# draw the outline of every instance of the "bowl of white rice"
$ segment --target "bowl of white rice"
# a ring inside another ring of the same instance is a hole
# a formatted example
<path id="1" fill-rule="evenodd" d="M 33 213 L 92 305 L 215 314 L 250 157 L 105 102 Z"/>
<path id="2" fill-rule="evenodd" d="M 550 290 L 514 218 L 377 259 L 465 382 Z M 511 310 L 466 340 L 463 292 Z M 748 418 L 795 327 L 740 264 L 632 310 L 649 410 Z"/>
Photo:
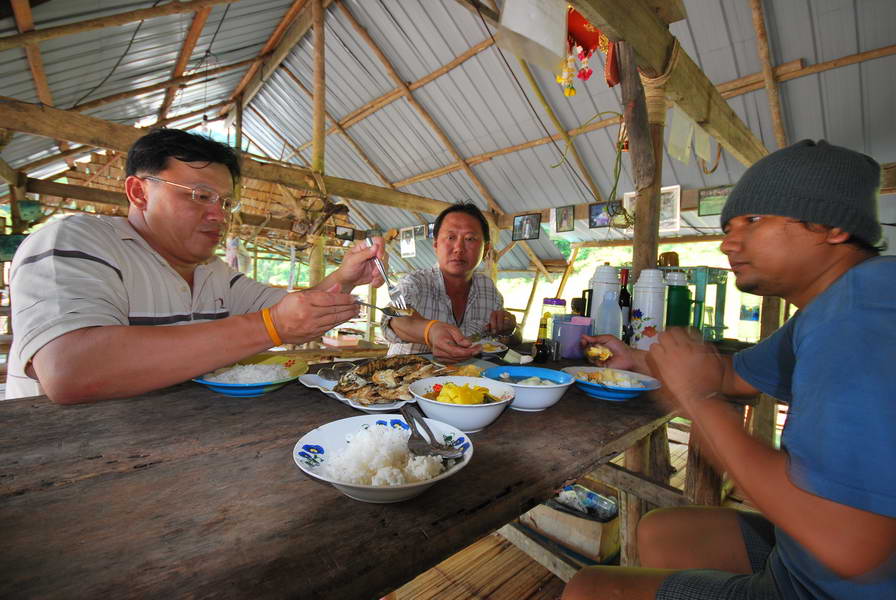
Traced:
<path id="1" fill-rule="evenodd" d="M 453 426 L 431 419 L 425 419 L 440 442 L 462 449 L 464 454 L 460 459 L 448 460 L 432 456 L 414 456 L 408 451 L 407 442 L 410 431 L 404 418 L 399 413 L 358 416 L 335 421 L 314 429 L 300 438 L 294 447 L 293 456 L 296 465 L 309 476 L 331 484 L 345 495 L 356 500 L 373 503 L 389 503 L 400 502 L 417 496 L 436 483 L 455 474 L 467 465 L 473 455 L 473 448 L 468 436 Z"/>
<path id="2" fill-rule="evenodd" d="M 283 353 L 273 352 L 266 352 L 247 358 L 233 365 L 217 369 L 193 380 L 216 392 L 226 395 L 240 397 L 256 397 L 279 388 L 303 375 L 308 369 L 307 364 Z"/>

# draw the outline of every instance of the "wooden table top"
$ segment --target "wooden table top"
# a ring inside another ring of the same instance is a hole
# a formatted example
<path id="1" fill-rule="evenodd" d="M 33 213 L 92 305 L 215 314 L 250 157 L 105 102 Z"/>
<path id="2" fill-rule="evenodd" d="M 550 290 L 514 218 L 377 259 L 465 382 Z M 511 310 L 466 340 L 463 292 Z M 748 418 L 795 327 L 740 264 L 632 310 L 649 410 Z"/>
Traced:
<path id="1" fill-rule="evenodd" d="M 566 481 L 577 478 L 663 424 L 669 417 L 645 396 L 622 404 L 588 398 L 573 386 L 558 404 L 539 414 L 506 410 L 494 424 L 472 436 L 476 454 L 465 469 L 414 499 L 399 504 L 373 505 L 351 500 L 331 486 L 308 479 L 293 463 L 292 448 L 300 436 L 323 423 L 362 414 L 314 390 L 293 384 L 256 399 L 240 399 L 218 395 L 195 383 L 186 383 L 131 399 L 68 407 L 54 405 L 43 397 L 0 402 L 0 597 L 160 597 L 376 599 L 551 496 Z"/>

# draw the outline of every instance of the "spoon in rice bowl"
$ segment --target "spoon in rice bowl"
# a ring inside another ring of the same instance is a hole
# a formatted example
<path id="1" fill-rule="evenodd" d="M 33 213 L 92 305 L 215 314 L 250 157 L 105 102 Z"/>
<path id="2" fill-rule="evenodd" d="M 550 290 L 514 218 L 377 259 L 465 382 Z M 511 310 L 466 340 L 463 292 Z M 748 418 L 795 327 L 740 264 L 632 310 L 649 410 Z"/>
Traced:
<path id="1" fill-rule="evenodd" d="M 463 452 L 460 448 L 456 448 L 438 443 L 434 435 L 419 410 L 410 405 L 403 405 L 399 410 L 411 429 L 411 435 L 408 441 L 408 448 L 411 453 L 417 456 L 438 456 L 445 459 L 455 459 L 463 457 Z M 417 428 L 418 422 L 426 431 L 429 436 L 430 441 L 425 440 Z"/>

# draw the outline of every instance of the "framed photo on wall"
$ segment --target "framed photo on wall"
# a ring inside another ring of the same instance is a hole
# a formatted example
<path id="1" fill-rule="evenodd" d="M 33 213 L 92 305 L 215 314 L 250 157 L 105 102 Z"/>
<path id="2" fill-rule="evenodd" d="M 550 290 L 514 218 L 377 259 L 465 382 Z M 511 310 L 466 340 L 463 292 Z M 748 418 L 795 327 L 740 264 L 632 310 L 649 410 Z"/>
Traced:
<path id="1" fill-rule="evenodd" d="M 351 228 L 337 225 L 335 228 L 335 237 L 341 240 L 354 241 L 354 236 L 355 230 Z"/>
<path id="2" fill-rule="evenodd" d="M 661 187 L 659 232 L 676 232 L 680 230 L 680 193 L 681 189 L 680 185 Z M 635 202 L 636 192 L 626 192 L 623 197 L 623 204 L 627 212 L 633 216 L 635 213 Z"/>
<path id="3" fill-rule="evenodd" d="M 621 203 L 618 201 L 595 203 L 589 205 L 589 228 L 597 228 L 615 226 L 619 226 L 615 221 L 616 216 L 621 213 Z"/>
<path id="4" fill-rule="evenodd" d="M 734 185 L 725 185 L 709 188 L 703 188 L 698 191 L 698 216 L 702 217 L 707 216 L 720 215 L 729 194 Z"/>
<path id="5" fill-rule="evenodd" d="M 512 240 L 517 241 L 533 239 L 538 239 L 540 236 L 541 213 L 530 213 L 532 214 L 516 215 L 513 221 Z"/>
<path id="6" fill-rule="evenodd" d="M 416 247 L 413 227 L 409 227 L 400 229 L 400 252 L 402 257 L 407 258 L 412 258 L 416 256 Z"/>
<path id="7" fill-rule="evenodd" d="M 556 207 L 554 212 L 555 220 L 555 232 L 559 233 L 572 231 L 574 228 L 574 206 L 570 204 L 570 206 Z"/>
<path id="8" fill-rule="evenodd" d="M 414 227 L 414 237 L 422 239 L 426 237 L 426 233 L 427 229 L 425 225 L 418 225 Z"/>
<path id="9" fill-rule="evenodd" d="M 434 234 L 435 222 L 430 222 L 432 223 L 428 223 L 427 230 L 427 238 L 432 239 L 434 238 Z"/>

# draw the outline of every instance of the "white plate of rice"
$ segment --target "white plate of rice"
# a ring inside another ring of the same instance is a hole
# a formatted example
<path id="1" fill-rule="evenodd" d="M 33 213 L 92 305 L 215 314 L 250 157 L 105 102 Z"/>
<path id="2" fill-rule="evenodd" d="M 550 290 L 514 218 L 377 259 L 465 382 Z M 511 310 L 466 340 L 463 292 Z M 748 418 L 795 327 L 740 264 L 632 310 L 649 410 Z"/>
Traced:
<path id="1" fill-rule="evenodd" d="M 277 389 L 307 372 L 307 364 L 276 351 L 253 356 L 233 365 L 215 370 L 193 380 L 218 393 L 239 397 L 255 397 Z"/>
<path id="2" fill-rule="evenodd" d="M 463 458 L 447 462 L 437 457 L 415 457 L 407 450 L 408 426 L 400 414 L 357 416 L 328 423 L 309 432 L 300 438 L 294 447 L 293 458 L 299 468 L 313 478 L 330 483 L 348 497 L 361 501 L 375 503 L 390 503 L 403 501 L 419 495 L 436 483 L 453 475 L 467 465 L 473 454 L 472 443 L 467 435 L 458 429 L 436 420 L 425 419 L 440 441 L 464 449 Z"/>

